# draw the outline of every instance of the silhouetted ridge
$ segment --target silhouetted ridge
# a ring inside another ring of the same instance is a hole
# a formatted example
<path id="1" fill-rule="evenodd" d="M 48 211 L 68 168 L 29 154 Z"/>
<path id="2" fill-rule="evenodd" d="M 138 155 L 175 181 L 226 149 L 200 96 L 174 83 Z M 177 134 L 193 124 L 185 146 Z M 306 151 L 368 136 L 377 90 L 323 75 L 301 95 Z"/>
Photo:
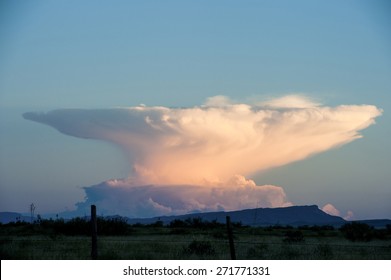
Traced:
<path id="1" fill-rule="evenodd" d="M 183 220 L 195 218 L 200 218 L 205 221 L 216 221 L 221 223 L 225 223 L 226 216 L 229 215 L 232 222 L 239 222 L 245 225 L 261 226 L 276 225 L 290 225 L 294 226 L 307 225 L 340 225 L 346 222 L 340 217 L 330 215 L 322 211 L 315 205 L 311 205 L 309 206 L 296 206 L 277 208 L 260 208 L 226 212 L 219 212 L 199 213 L 176 216 L 166 216 L 144 219 L 128 219 L 129 223 L 140 223 L 144 224 L 153 223 L 157 221 L 161 221 L 166 224 L 176 219 L 179 220 Z"/>

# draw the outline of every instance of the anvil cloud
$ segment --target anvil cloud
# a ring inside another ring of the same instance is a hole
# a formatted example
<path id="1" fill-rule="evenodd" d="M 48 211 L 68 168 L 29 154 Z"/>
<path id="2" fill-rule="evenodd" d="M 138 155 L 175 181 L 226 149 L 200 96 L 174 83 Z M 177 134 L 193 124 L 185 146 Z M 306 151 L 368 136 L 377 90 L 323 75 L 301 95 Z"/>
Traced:
<path id="1" fill-rule="evenodd" d="M 271 100 L 255 105 L 235 103 L 222 96 L 210 98 L 205 105 L 189 108 L 148 107 L 142 106 L 105 109 L 68 109 L 56 110 L 45 113 L 25 113 L 24 118 L 51 126 L 63 133 L 77 137 L 103 140 L 120 146 L 127 155 L 134 170 L 127 180 L 122 180 L 122 187 L 131 188 L 144 185 L 165 186 L 171 185 L 176 187 L 165 188 L 165 194 L 185 192 L 178 186 L 194 191 L 179 196 L 178 201 L 185 197 L 191 197 L 197 200 L 197 193 L 201 196 L 206 196 L 207 191 L 202 194 L 193 190 L 197 186 L 210 190 L 217 186 L 221 188 L 236 175 L 250 176 L 256 172 L 287 164 L 342 145 L 361 137 L 359 131 L 373 124 L 377 116 L 381 115 L 381 110 L 372 105 L 345 105 L 334 107 L 323 106 L 302 96 L 293 95 Z M 213 201 L 199 201 L 200 207 L 206 209 L 212 205 L 223 204 L 228 198 L 220 196 Z M 195 210 L 197 203 L 185 206 L 186 210 Z M 233 197 L 237 186 L 226 186 L 230 190 Z M 147 193 L 144 200 L 156 202 Z M 281 202 L 279 206 L 287 204 L 284 197 Z M 159 206 L 170 208 L 169 202 Z M 230 208 L 246 206 L 230 204 Z M 265 195 L 259 193 L 258 200 Z"/>

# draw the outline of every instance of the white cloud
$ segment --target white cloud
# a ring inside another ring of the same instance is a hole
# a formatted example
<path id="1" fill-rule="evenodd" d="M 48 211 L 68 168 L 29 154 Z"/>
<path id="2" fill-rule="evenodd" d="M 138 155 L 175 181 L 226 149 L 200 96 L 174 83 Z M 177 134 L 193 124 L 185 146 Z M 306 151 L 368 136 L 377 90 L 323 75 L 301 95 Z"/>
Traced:
<path id="1" fill-rule="evenodd" d="M 340 216 L 340 211 L 337 209 L 331 204 L 325 204 L 327 205 L 323 206 L 322 211 L 323 211 L 328 214 L 335 216 Z"/>
<path id="2" fill-rule="evenodd" d="M 341 216 L 341 214 L 339 210 L 333 205 L 329 203 L 324 206 L 323 205 L 322 211 L 323 211 L 331 215 L 336 216 Z M 354 215 L 353 211 L 349 210 L 343 218 L 343 219 L 348 220 L 349 220 L 353 219 Z"/>
<path id="3" fill-rule="evenodd" d="M 133 169 L 127 180 L 113 180 L 94 186 L 85 188 L 88 200 L 78 204 L 79 210 L 89 203 L 99 202 L 100 207 L 115 214 L 124 213 L 133 216 L 149 216 L 159 214 L 176 214 L 188 211 L 234 210 L 259 207 L 274 207 L 290 205 L 282 188 L 275 186 L 258 186 L 252 181 L 244 178 L 256 172 L 287 164 L 350 142 L 361 137 L 359 131 L 373 124 L 382 111 L 374 106 L 368 105 L 348 105 L 333 107 L 322 106 L 300 95 L 293 95 L 265 102 L 259 105 L 237 104 L 223 96 L 209 98 L 205 105 L 189 108 L 147 107 L 143 106 L 94 110 L 95 109 L 70 109 L 56 110 L 46 113 L 25 113 L 24 118 L 52 126 L 62 133 L 77 137 L 98 139 L 119 145 L 127 155 Z M 324 211 L 339 215 L 339 211 L 330 204 L 324 206 Z"/>
<path id="4" fill-rule="evenodd" d="M 226 182 L 220 183 L 207 182 L 203 185 L 135 185 L 135 182 L 128 179 L 107 181 L 100 184 L 84 188 L 86 193 L 86 201 L 77 204 L 77 212 L 80 214 L 85 213 L 89 208 L 91 204 L 95 204 L 105 215 L 116 214 L 125 215 L 131 217 L 150 217 L 162 215 L 174 215 L 183 214 L 191 212 L 208 211 L 234 210 L 261 207 L 284 207 L 293 205 L 287 199 L 284 191 L 281 187 L 269 185 L 257 186 L 254 181 L 245 179 L 243 176 L 236 175 Z"/>
<path id="5" fill-rule="evenodd" d="M 208 97 L 204 105 L 206 107 L 219 107 L 226 106 L 234 104 L 234 103 L 231 99 L 226 96 L 220 95 L 216 95 L 218 96 Z"/>
<path id="6" fill-rule="evenodd" d="M 344 217 L 345 220 L 352 220 L 354 218 L 354 214 L 353 211 L 349 210 L 348 212 L 347 210 L 347 213 Z"/>
<path id="7" fill-rule="evenodd" d="M 374 119 L 381 114 L 381 110 L 369 105 L 356 106 L 320 107 L 291 108 L 277 109 L 260 107 L 244 104 L 233 104 L 224 106 L 208 106 L 188 108 L 142 107 L 117 108 L 102 110 L 57 110 L 44 114 L 28 113 L 23 116 L 28 119 L 47 124 L 66 134 L 78 137 L 99 139 L 117 144 L 129 155 L 129 160 L 134 169 L 134 176 L 146 183 L 167 184 L 202 184 L 203 180 L 220 180 L 225 181 L 234 174 L 250 175 L 255 172 L 287 164 L 350 142 L 361 137 L 359 131 L 374 123 Z M 296 103 L 308 103 L 307 99 L 295 97 Z M 223 97 L 218 97 L 216 103 L 226 103 Z M 291 105 L 288 97 L 287 106 Z"/>

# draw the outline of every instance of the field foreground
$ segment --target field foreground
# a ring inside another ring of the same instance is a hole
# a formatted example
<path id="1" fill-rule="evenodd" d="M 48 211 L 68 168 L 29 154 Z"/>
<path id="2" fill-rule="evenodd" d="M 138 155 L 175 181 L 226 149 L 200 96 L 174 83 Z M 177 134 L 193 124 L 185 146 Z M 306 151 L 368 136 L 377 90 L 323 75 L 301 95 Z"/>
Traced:
<path id="1" fill-rule="evenodd" d="M 263 228 L 244 227 L 236 223 L 233 227 L 233 234 L 236 259 L 256 259 L 279 260 L 301 259 L 305 260 L 352 259 L 356 260 L 391 259 L 391 236 L 389 228 L 380 231 L 371 229 L 371 235 L 348 240 L 349 235 L 339 229 L 331 227 L 305 226 L 297 228 L 278 226 Z M 115 231 L 107 231 L 108 225 L 102 224 L 101 231 L 98 237 L 98 259 L 110 260 L 115 259 L 227 259 L 231 258 L 227 231 L 225 225 L 216 223 L 203 224 L 195 221 L 191 223 L 173 223 L 166 227 L 158 223 L 151 225 L 123 225 Z M 84 233 L 82 227 L 88 228 L 88 223 L 80 220 L 77 226 L 80 231 L 74 230 L 72 234 L 62 228 L 62 233 L 55 227 L 49 227 L 43 223 L 39 224 L 15 223 L 0 226 L 0 259 L 91 259 L 91 237 Z"/>

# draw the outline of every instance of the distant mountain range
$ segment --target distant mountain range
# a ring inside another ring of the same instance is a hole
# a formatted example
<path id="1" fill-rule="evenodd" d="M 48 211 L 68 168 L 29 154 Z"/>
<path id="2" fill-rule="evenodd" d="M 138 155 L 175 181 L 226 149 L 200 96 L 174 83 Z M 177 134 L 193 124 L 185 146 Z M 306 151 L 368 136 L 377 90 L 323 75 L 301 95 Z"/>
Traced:
<path id="1" fill-rule="evenodd" d="M 151 224 L 160 221 L 164 224 L 168 224 L 172 221 L 199 218 L 205 221 L 215 221 L 222 223 L 226 223 L 226 216 L 230 216 L 232 222 L 239 222 L 243 225 L 256 226 L 269 226 L 278 225 L 287 226 L 320 225 L 329 225 L 337 227 L 349 222 L 340 217 L 329 215 L 321 210 L 314 204 L 309 206 L 295 206 L 279 208 L 262 208 L 250 209 L 226 212 L 217 212 L 197 213 L 175 216 L 163 216 L 151 218 L 126 218 L 129 224 Z M 11 212 L 0 212 L 0 223 L 6 223 L 20 221 L 31 222 L 31 217 L 20 215 L 22 214 Z M 357 221 L 379 228 L 385 227 L 387 224 L 391 224 L 391 220 L 387 219 L 377 219 L 375 220 L 367 220 Z M 111 216 L 105 218 L 121 217 L 119 216 Z"/>
<path id="2" fill-rule="evenodd" d="M 163 216 L 151 218 L 143 218 L 137 219 L 128 217 L 127 222 L 131 224 L 151 224 L 160 221 L 164 224 L 168 224 L 172 221 L 177 220 L 184 220 L 188 219 L 199 218 L 205 221 L 216 221 L 220 223 L 226 223 L 226 216 L 230 216 L 232 222 L 239 222 L 243 225 L 256 226 L 271 226 L 278 225 L 287 226 L 287 225 L 296 227 L 306 225 L 310 226 L 315 225 L 330 225 L 335 227 L 339 227 L 344 224 L 353 221 L 347 221 L 340 217 L 330 215 L 319 209 L 318 205 L 311 205 L 307 206 L 296 206 L 276 208 L 259 208 L 225 212 L 217 212 L 197 213 L 175 216 Z M 365 223 L 376 228 L 384 228 L 387 224 L 391 224 L 391 219 L 374 219 L 372 220 L 357 220 L 357 222 Z"/>
<path id="3" fill-rule="evenodd" d="M 147 224 L 153 223 L 160 221 L 167 224 L 174 220 L 183 220 L 196 218 L 200 218 L 204 221 L 216 221 L 220 223 L 226 223 L 226 216 L 230 216 L 232 222 L 239 222 L 243 225 L 256 226 L 285 225 L 297 226 L 306 225 L 334 225 L 338 226 L 347 222 L 340 217 L 330 215 L 322 211 L 315 205 L 310 206 L 296 206 L 277 208 L 262 208 L 250 209 L 226 212 L 218 212 L 198 213 L 175 216 L 165 216 L 143 219 L 128 219 L 128 222 L 132 224 L 136 223 Z"/>

